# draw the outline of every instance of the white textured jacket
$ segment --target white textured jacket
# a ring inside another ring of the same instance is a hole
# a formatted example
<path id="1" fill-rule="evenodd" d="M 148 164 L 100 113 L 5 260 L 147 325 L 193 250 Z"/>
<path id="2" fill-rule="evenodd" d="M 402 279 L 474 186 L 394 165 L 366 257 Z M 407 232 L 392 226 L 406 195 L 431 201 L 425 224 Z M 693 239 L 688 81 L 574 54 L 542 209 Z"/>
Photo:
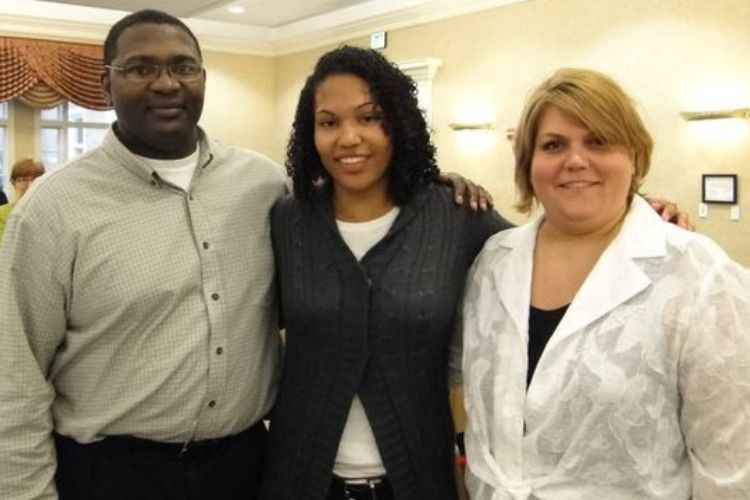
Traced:
<path id="1" fill-rule="evenodd" d="M 662 222 L 643 199 L 636 197 L 617 238 L 607 248 L 578 292 L 545 349 L 527 392 L 526 386 L 528 323 L 533 250 L 540 220 L 500 233 L 489 239 L 472 270 L 465 300 L 463 373 L 469 422 L 466 438 L 468 461 L 467 483 L 473 500 L 574 500 L 666 499 L 721 500 L 750 498 L 750 272 L 733 261 L 709 239 Z"/>

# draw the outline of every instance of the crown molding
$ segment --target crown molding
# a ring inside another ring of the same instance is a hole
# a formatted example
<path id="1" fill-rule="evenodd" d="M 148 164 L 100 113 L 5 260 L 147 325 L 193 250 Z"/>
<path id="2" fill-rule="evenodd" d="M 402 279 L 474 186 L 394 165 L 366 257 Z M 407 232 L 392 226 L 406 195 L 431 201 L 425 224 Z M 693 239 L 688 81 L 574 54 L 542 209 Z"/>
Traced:
<path id="1" fill-rule="evenodd" d="M 199 19 L 184 19 L 200 40 L 202 50 L 221 52 L 268 56 L 284 55 L 339 43 L 350 39 L 369 35 L 375 31 L 400 29 L 530 0 L 373 0 L 358 5 L 288 24 L 278 28 L 268 28 Z M 39 1 L 0 0 L 0 35 L 97 43 L 102 42 L 112 24 L 125 15 L 126 11 L 103 9 Z"/>
<path id="2" fill-rule="evenodd" d="M 343 42 L 349 39 L 368 36 L 373 32 L 401 29 L 508 5 L 525 2 L 530 0 L 415 0 L 410 2 L 403 0 L 389 1 L 376 0 L 331 13 L 307 19 L 278 28 L 274 34 L 275 55 L 284 55 Z M 384 9 L 383 3 L 398 4 L 399 7 L 391 10 Z"/>

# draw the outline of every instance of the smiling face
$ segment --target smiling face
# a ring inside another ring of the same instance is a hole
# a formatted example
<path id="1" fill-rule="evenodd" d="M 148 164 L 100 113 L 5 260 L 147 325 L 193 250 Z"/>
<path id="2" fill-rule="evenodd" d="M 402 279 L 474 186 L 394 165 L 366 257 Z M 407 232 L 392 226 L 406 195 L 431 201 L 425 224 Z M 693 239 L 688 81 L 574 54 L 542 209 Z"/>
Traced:
<path id="1" fill-rule="evenodd" d="M 543 113 L 536 136 L 531 164 L 531 182 L 535 196 L 544 207 L 546 221 L 567 232 L 588 232 L 610 227 L 620 221 L 627 209 L 629 192 L 635 171 L 633 156 L 626 147 L 607 143 L 596 135 L 579 121 L 567 115 L 555 106 L 550 106 Z"/>
<path id="2" fill-rule="evenodd" d="M 323 165 L 333 182 L 335 197 L 347 196 L 387 198 L 388 170 L 393 153 L 391 141 L 384 128 L 384 118 L 381 111 L 373 100 L 367 83 L 359 77 L 349 74 L 327 76 L 319 85 L 315 94 L 314 135 L 315 145 Z"/>
<path id="3" fill-rule="evenodd" d="M 110 69 L 102 78 L 103 89 L 108 100 L 113 104 L 117 117 L 116 130 L 120 139 L 134 153 L 153 158 L 178 158 L 186 156 L 194 151 L 197 143 L 197 124 L 202 111 L 205 86 L 205 73 L 194 81 L 179 81 L 164 71 L 152 82 L 135 82 L 128 80 L 122 72 Z M 125 67 L 140 63 L 172 64 L 179 63 L 202 63 L 196 44 L 187 33 L 178 27 L 168 24 L 137 24 L 124 30 L 117 41 L 117 50 L 112 66 Z"/>

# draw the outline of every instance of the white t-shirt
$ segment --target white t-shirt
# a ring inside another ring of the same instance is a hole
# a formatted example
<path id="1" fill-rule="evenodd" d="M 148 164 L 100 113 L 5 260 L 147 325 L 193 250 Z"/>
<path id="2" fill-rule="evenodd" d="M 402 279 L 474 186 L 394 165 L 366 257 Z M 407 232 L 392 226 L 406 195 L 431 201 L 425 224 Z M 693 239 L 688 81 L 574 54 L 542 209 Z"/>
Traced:
<path id="1" fill-rule="evenodd" d="M 196 148 L 192 154 L 183 158 L 166 160 L 140 157 L 146 161 L 161 178 L 185 190 L 188 188 L 199 159 L 199 148 Z"/>
<path id="2" fill-rule="evenodd" d="M 386 474 L 375 438 L 359 396 L 355 396 L 341 437 L 333 471 L 336 476 L 347 478 L 358 478 L 382 476 Z M 361 260 L 366 253 L 385 236 L 399 213 L 399 208 L 395 207 L 386 214 L 374 220 L 358 223 L 336 221 L 339 231 L 343 239 L 357 259 Z"/>

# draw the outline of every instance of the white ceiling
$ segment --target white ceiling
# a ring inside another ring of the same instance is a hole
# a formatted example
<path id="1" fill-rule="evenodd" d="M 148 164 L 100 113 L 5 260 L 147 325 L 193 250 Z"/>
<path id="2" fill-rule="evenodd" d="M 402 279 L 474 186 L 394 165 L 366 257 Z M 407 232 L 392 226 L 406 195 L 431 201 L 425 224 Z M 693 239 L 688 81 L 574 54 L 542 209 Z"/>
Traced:
<path id="1" fill-rule="evenodd" d="M 121 0 L 48 0 L 57 3 L 77 5 L 109 9 L 121 9 L 126 4 L 129 12 L 147 8 L 157 8 L 181 18 L 196 18 L 260 26 L 271 28 L 367 2 L 369 0 L 158 0 L 131 0 L 125 3 Z M 231 6 L 243 8 L 244 12 L 239 14 L 233 14 L 226 9 Z"/>
<path id="2" fill-rule="evenodd" d="M 304 50 L 370 34 L 377 31 L 397 29 L 527 0 L 44 0 L 0 0 L 0 35 L 24 36 L 101 42 L 112 24 L 129 12 L 145 8 L 160 9 L 182 18 L 198 36 L 204 49 L 264 55 L 276 55 Z M 230 6 L 239 6 L 245 8 L 242 14 L 232 14 L 226 9 Z"/>

